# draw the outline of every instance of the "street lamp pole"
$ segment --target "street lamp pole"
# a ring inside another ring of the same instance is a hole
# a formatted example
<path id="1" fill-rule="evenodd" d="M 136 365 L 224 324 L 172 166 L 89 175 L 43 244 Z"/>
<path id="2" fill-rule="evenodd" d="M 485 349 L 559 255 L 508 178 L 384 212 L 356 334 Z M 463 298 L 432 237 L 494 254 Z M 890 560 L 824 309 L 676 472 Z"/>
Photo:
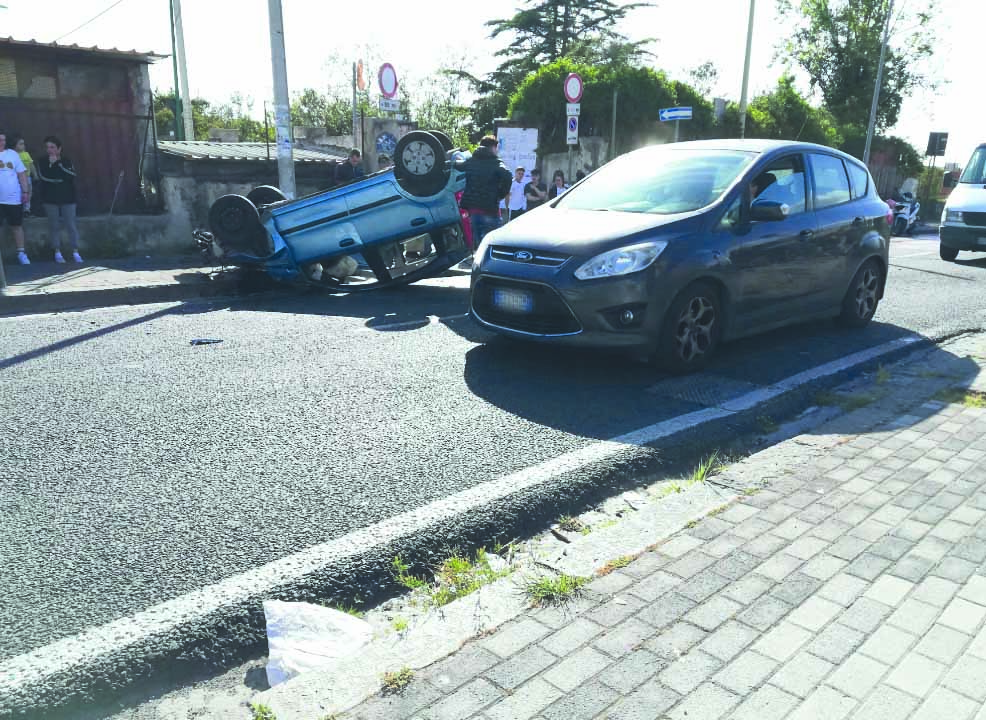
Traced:
<path id="1" fill-rule="evenodd" d="M 740 105 L 740 138 L 745 138 L 745 133 L 747 108 L 749 73 L 750 69 L 755 12 L 755 0 L 750 0 L 750 6 L 743 78 Z"/>
<path id="2" fill-rule="evenodd" d="M 274 96 L 274 107 L 279 185 L 280 189 L 288 199 L 294 199 L 296 194 L 295 173 L 293 159 L 293 143 L 291 134 L 289 97 L 287 79 L 283 19 L 281 0 L 268 0 Z"/>
<path id="3" fill-rule="evenodd" d="M 888 5 L 881 47 L 880 57 L 872 100 L 863 157 L 863 162 L 868 165 L 870 157 L 872 142 L 874 134 L 877 110 L 882 84 L 883 71 L 889 36 L 890 25 L 894 3 L 894 0 L 888 0 Z"/>

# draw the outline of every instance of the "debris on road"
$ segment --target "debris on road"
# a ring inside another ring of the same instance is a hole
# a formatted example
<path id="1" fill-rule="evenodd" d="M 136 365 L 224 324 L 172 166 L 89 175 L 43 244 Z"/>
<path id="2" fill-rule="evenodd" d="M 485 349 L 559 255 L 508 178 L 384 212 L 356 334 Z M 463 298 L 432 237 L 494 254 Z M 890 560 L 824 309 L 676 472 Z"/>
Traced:
<path id="1" fill-rule="evenodd" d="M 269 684 L 273 687 L 307 671 L 328 667 L 338 660 L 353 655 L 369 642 L 374 632 L 370 624 L 345 612 L 308 603 L 299 602 L 265 601 L 263 605 L 266 620 L 269 651 L 269 657 L 266 671 Z"/>
<path id="2" fill-rule="evenodd" d="M 218 344 L 224 341 L 220 339 L 200 338 L 191 340 L 190 343 L 192 346 L 207 345 L 214 344 Z"/>

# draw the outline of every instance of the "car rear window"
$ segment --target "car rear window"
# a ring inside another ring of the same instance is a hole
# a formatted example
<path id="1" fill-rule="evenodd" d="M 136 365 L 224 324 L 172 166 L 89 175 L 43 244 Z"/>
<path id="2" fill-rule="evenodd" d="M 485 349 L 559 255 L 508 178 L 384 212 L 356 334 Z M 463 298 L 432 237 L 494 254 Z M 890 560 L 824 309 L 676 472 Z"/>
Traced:
<path id="1" fill-rule="evenodd" d="M 815 190 L 815 209 L 822 209 L 851 201 L 851 195 L 849 182 L 844 165 L 841 159 L 829 155 L 811 154 L 810 159 L 814 176 Z"/>
<path id="2" fill-rule="evenodd" d="M 711 204 L 721 197 L 737 178 L 758 156 L 754 152 L 659 146 L 627 154 L 604 166 L 563 195 L 558 205 L 571 209 L 662 214 L 673 214 L 693 211 Z"/>
<path id="3" fill-rule="evenodd" d="M 979 184 L 986 184 L 986 146 L 977 148 L 962 174 L 960 178 L 960 183 Z"/>
<path id="4" fill-rule="evenodd" d="M 868 170 L 854 163 L 848 162 L 846 166 L 848 170 L 852 187 L 852 195 L 853 199 L 858 199 L 864 197 L 868 194 L 870 177 Z"/>

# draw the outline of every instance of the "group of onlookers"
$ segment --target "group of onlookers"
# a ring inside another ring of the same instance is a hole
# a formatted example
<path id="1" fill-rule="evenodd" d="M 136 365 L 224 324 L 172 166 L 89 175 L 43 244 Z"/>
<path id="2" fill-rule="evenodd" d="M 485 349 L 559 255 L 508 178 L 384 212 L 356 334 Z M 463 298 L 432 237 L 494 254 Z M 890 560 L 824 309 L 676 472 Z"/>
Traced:
<path id="1" fill-rule="evenodd" d="M 39 191 L 40 203 L 48 219 L 49 241 L 54 249 L 54 261 L 64 263 L 65 259 L 61 252 L 60 231 L 64 227 L 71 243 L 73 260 L 78 263 L 84 262 L 78 250 L 79 234 L 75 223 L 77 198 L 75 182 L 76 172 L 71 160 L 62 153 L 62 143 L 56 136 L 47 136 L 44 141 L 46 154 L 33 159 L 27 149 L 23 138 L 14 138 L 12 149 L 7 146 L 7 134 L 0 129 L 0 228 L 4 222 L 10 226 L 14 237 L 20 264 L 29 266 L 30 260 L 26 251 L 23 218 L 30 215 L 35 192 Z"/>

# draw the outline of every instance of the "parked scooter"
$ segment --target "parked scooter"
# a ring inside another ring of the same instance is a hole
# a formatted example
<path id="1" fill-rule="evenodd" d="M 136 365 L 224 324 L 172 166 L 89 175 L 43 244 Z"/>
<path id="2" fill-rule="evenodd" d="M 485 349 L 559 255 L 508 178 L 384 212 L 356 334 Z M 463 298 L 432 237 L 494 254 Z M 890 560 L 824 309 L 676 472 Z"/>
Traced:
<path id="1" fill-rule="evenodd" d="M 894 219 L 892 229 L 893 235 L 900 236 L 911 233 L 917 224 L 920 210 L 920 204 L 911 192 L 906 192 L 902 194 L 896 192 L 889 203 L 894 213 Z"/>

